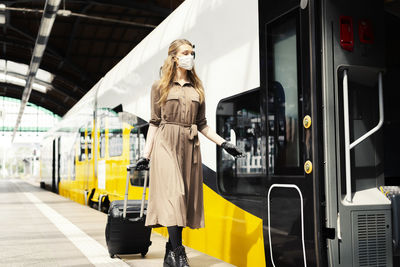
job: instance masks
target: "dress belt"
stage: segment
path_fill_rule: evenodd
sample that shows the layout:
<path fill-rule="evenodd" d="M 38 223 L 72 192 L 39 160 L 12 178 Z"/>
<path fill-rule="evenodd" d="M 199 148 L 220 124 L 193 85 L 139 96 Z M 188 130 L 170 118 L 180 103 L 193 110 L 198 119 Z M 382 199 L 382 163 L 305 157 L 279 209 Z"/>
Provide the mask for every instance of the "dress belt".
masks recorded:
<path fill-rule="evenodd" d="M 195 164 L 199 163 L 198 162 L 198 158 L 200 142 L 199 143 L 198 135 L 197 124 L 191 124 L 176 122 L 165 121 L 161 121 L 160 125 L 168 124 L 172 124 L 182 126 L 189 129 L 189 135 L 188 133 L 189 138 L 188 139 L 193 142 L 193 149 L 192 162 Z"/>

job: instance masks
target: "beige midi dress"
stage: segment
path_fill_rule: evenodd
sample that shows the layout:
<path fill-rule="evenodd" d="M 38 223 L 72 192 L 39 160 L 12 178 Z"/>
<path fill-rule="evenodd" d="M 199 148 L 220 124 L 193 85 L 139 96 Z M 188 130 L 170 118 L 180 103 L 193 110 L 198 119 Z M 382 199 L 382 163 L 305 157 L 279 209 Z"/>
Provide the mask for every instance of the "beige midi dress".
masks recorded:
<path fill-rule="evenodd" d="M 158 82 L 155 82 L 151 89 L 151 115 L 150 124 L 158 127 L 154 137 L 153 146 L 150 157 L 150 169 L 149 194 L 146 221 L 145 225 L 150 227 L 169 226 L 177 225 L 194 229 L 204 227 L 203 190 L 203 178 L 200 145 L 197 132 L 208 126 L 205 116 L 205 103 L 199 101 L 199 95 L 191 83 L 185 83 L 182 87 L 177 81 L 172 84 L 164 105 L 156 104 L 160 97 Z"/>

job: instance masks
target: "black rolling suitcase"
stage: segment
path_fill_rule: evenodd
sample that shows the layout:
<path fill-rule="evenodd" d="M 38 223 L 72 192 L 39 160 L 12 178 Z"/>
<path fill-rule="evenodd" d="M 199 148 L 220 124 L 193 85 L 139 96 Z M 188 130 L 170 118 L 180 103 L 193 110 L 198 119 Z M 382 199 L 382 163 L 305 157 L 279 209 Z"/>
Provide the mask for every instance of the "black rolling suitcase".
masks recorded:
<path fill-rule="evenodd" d="M 114 257 L 117 254 L 132 254 L 141 253 L 142 257 L 146 255 L 151 244 L 150 238 L 151 232 L 151 228 L 145 226 L 146 211 L 145 210 L 145 198 L 148 174 L 145 175 L 142 200 L 128 200 L 129 177 L 131 171 L 134 171 L 135 166 L 130 164 L 127 168 L 127 175 L 125 196 L 124 200 L 113 201 L 110 206 L 108 213 L 108 218 L 105 233 L 107 245 L 110 257 Z"/>
<path fill-rule="evenodd" d="M 386 195 L 391 202 L 392 214 L 392 232 L 393 252 L 393 256 L 400 256 L 400 187 L 398 186 L 381 186 L 380 188 L 382 192 Z"/>
<path fill-rule="evenodd" d="M 398 193 L 391 196 L 392 208 L 392 218 L 393 226 L 392 224 L 393 250 L 393 255 L 396 256 L 400 256 L 400 192 L 396 192 Z"/>
<path fill-rule="evenodd" d="M 400 187 L 396 186 L 388 186 L 385 188 L 388 188 L 387 193 L 387 197 L 391 200 L 392 214 L 392 229 L 393 249 L 393 255 L 396 256 L 400 256 Z"/>

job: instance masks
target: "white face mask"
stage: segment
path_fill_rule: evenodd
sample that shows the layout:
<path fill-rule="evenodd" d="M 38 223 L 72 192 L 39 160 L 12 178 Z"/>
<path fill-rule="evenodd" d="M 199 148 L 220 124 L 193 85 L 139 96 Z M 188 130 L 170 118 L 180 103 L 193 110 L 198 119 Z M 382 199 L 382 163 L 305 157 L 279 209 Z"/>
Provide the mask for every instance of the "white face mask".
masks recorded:
<path fill-rule="evenodd" d="M 178 66 L 187 70 L 191 70 L 193 68 L 194 64 L 194 59 L 193 55 L 189 54 L 191 55 L 180 56 L 182 57 L 177 57 L 178 59 Z"/>

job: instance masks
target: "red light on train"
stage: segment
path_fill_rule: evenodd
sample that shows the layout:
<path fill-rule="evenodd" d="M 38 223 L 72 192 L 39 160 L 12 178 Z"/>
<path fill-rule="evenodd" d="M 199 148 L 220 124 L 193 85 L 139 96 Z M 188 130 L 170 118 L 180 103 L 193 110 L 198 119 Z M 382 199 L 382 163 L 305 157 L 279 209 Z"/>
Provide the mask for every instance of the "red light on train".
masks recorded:
<path fill-rule="evenodd" d="M 373 43 L 374 38 L 373 34 L 372 25 L 370 21 L 365 19 L 359 22 L 359 34 L 360 42 L 363 43 L 369 44 Z"/>
<path fill-rule="evenodd" d="M 343 49 L 350 51 L 352 51 L 354 46 L 353 29 L 353 25 L 352 18 L 348 16 L 340 16 L 340 44 Z"/>

